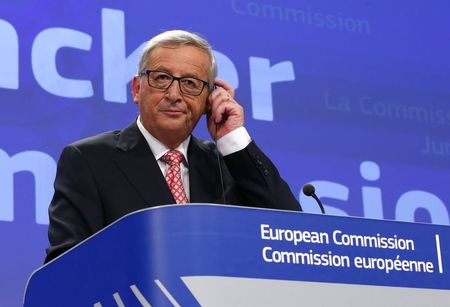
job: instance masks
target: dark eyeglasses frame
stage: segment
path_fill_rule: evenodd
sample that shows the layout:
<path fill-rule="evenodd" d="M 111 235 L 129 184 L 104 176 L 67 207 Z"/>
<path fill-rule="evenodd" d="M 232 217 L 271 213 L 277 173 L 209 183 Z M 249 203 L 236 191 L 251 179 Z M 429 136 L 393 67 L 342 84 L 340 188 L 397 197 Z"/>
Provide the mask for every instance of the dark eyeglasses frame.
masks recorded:
<path fill-rule="evenodd" d="M 174 81 L 178 81 L 180 92 L 186 95 L 193 96 L 200 96 L 203 91 L 205 87 L 205 86 L 209 85 L 209 83 L 203 80 L 197 78 L 191 77 L 176 77 L 164 71 L 154 70 L 144 70 L 139 73 L 139 77 L 141 77 L 145 75 L 147 75 L 147 84 L 151 87 L 159 89 L 166 90 L 172 85 Z M 166 87 L 157 87 L 150 85 L 149 78 L 149 74 L 153 72 L 157 72 L 166 74 L 172 78 L 172 80 L 168 86 Z M 199 81 L 202 82 L 203 86 L 198 94 L 193 94 L 184 92 L 181 86 L 181 82 L 180 81 L 184 79 L 194 79 Z"/>

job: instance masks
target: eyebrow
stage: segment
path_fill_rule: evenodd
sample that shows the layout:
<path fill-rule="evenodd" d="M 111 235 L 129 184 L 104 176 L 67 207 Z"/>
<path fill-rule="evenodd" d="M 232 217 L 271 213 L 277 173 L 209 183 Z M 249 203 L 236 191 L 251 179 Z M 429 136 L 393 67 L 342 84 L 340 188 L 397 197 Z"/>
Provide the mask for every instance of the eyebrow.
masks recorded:
<path fill-rule="evenodd" d="M 186 78 L 193 78 L 198 79 L 203 81 L 203 79 L 197 75 L 192 73 L 188 73 L 188 74 L 180 76 L 177 77 Z M 150 69 L 153 70 L 162 71 L 170 74 L 173 75 L 173 74 L 169 69 L 164 66 L 160 66 L 154 69 Z"/>

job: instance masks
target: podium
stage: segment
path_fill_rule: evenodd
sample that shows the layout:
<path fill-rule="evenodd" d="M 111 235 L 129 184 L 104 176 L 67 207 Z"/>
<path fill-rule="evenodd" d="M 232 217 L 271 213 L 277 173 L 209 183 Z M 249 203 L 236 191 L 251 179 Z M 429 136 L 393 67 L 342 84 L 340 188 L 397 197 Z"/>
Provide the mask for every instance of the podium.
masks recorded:
<path fill-rule="evenodd" d="M 426 306 L 448 306 L 450 299 L 450 227 L 436 225 L 320 215 L 283 211 L 208 204 L 189 204 L 164 206 L 137 211 L 122 218 L 34 272 L 28 282 L 24 298 L 24 306 L 200 306 Z"/>

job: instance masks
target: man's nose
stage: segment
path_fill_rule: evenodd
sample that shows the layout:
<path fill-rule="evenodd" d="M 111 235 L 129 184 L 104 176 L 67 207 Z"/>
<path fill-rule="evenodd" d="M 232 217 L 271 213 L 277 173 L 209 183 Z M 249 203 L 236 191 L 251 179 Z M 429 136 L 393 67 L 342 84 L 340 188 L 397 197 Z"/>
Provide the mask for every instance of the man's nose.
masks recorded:
<path fill-rule="evenodd" d="M 179 82 L 178 80 L 173 80 L 172 84 L 166 89 L 167 95 L 169 98 L 173 99 L 177 99 L 181 97 L 180 87 Z"/>

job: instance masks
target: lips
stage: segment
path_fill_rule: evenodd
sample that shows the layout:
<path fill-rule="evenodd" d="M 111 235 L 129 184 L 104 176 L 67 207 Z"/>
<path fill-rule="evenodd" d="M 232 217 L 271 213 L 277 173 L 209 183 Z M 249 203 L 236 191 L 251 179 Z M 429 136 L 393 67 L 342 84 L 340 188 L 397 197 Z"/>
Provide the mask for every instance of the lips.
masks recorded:
<path fill-rule="evenodd" d="M 159 111 L 161 112 L 168 115 L 181 115 L 185 113 L 185 111 L 178 109 L 163 109 Z"/>

